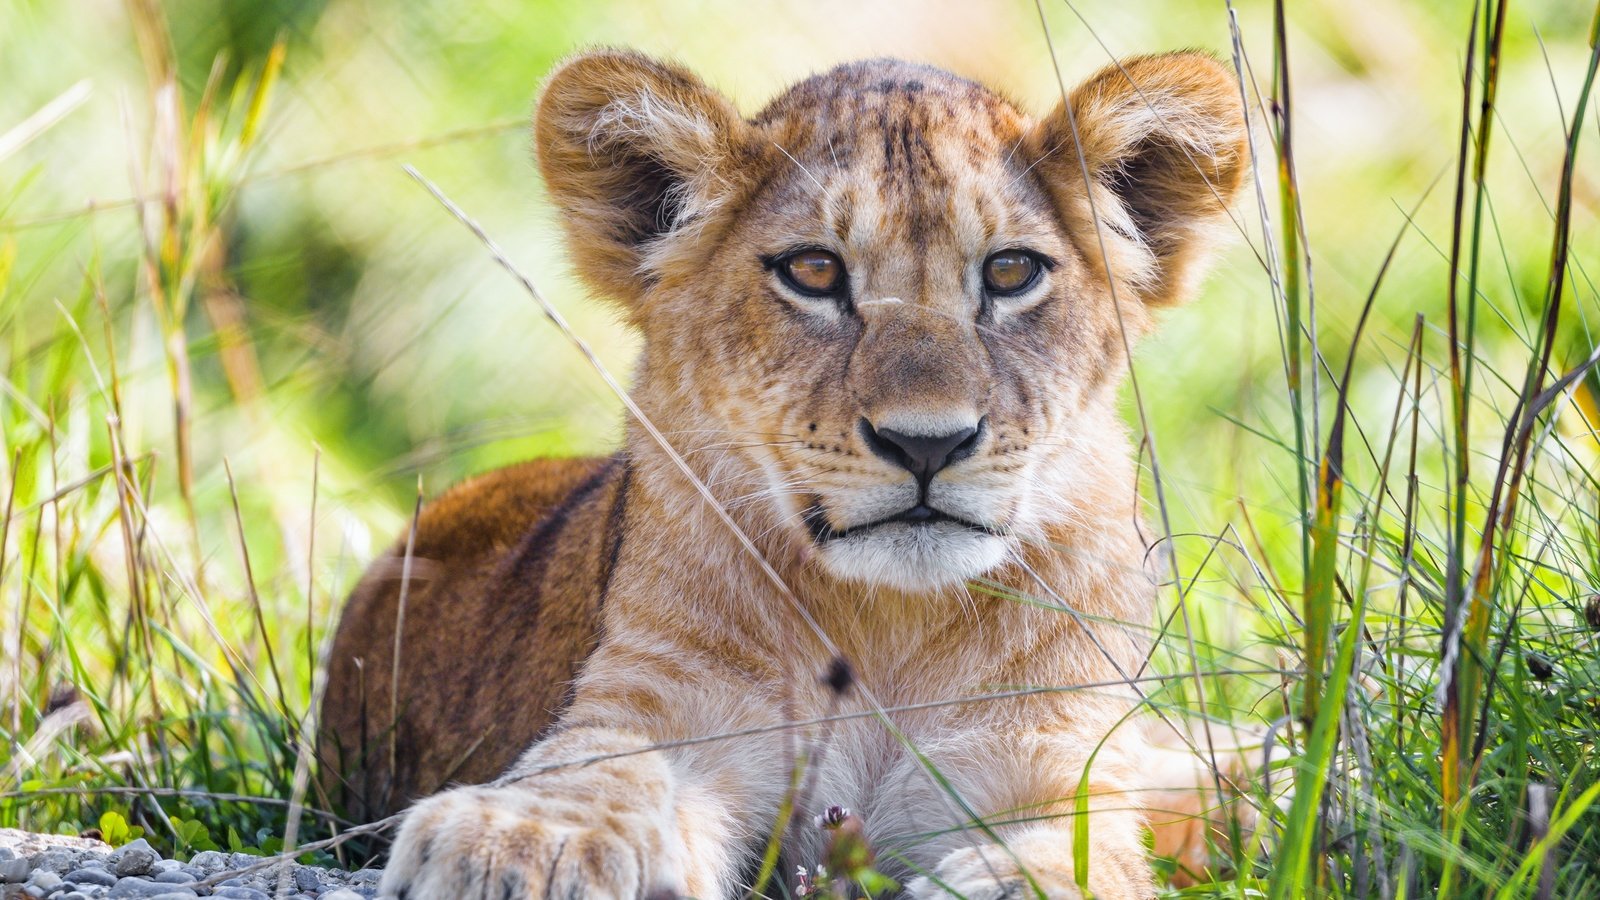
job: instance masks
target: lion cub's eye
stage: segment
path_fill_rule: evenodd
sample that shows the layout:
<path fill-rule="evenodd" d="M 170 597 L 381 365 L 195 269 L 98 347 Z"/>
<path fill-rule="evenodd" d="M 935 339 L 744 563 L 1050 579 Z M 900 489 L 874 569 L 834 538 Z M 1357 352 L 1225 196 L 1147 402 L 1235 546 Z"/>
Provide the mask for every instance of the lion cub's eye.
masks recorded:
<path fill-rule="evenodd" d="M 846 275 L 844 264 L 835 254 L 822 250 L 810 249 L 794 253 L 773 262 L 774 268 L 789 286 L 800 293 L 815 296 L 830 296 L 839 292 L 844 286 Z"/>
<path fill-rule="evenodd" d="M 1008 295 L 1018 293 L 1032 286 L 1037 279 L 1042 268 L 1039 258 L 1031 253 L 1019 250 L 1003 250 L 989 256 L 983 264 L 983 278 L 985 290 L 994 295 Z"/>

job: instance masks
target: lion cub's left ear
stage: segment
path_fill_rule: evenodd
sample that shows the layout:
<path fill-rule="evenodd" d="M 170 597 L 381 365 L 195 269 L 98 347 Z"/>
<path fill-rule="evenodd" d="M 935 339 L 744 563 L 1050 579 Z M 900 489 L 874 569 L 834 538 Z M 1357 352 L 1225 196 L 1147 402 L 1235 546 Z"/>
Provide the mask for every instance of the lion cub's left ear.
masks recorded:
<path fill-rule="evenodd" d="M 1226 206 L 1241 188 L 1248 165 L 1246 125 L 1233 73 L 1209 55 L 1193 51 L 1128 59 L 1101 70 L 1073 91 L 1070 97 L 1035 127 L 1028 143 L 1043 179 L 1092 264 L 1103 264 L 1094 219 L 1097 217 L 1115 282 L 1151 305 L 1168 305 L 1188 299 L 1212 247 L 1215 227 L 1226 222 Z M 1092 211 L 1084 187 L 1085 165 L 1093 193 Z M 1072 149 L 1082 146 L 1082 163 Z"/>
<path fill-rule="evenodd" d="M 731 102 L 684 68 L 628 51 L 601 50 L 578 55 L 559 67 L 548 79 L 535 113 L 534 132 L 537 158 L 549 192 L 561 211 L 570 248 L 581 275 L 597 289 L 627 303 L 637 300 L 670 264 L 675 235 L 703 224 L 714 209 L 735 194 L 750 174 L 748 128 Z"/>

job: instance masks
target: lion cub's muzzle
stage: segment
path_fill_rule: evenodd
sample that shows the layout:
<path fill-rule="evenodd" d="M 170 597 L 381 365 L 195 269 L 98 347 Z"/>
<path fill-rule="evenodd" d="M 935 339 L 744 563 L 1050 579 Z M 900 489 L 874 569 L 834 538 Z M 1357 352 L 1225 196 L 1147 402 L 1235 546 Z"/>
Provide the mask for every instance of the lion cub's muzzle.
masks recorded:
<path fill-rule="evenodd" d="M 946 497 L 934 496 L 934 478 L 942 472 L 977 453 L 989 429 L 987 416 L 973 420 L 970 416 L 956 422 L 943 421 L 944 427 L 928 427 L 934 423 L 925 417 L 881 417 L 877 424 L 864 415 L 858 420 L 857 433 L 867 449 L 878 458 L 912 475 L 912 483 L 901 482 L 895 493 L 899 501 L 881 498 L 873 515 L 840 525 L 831 523 L 820 497 L 805 510 L 804 519 L 815 540 L 820 544 L 894 524 L 912 527 L 943 525 L 998 536 L 1002 531 L 964 510 L 950 506 Z"/>

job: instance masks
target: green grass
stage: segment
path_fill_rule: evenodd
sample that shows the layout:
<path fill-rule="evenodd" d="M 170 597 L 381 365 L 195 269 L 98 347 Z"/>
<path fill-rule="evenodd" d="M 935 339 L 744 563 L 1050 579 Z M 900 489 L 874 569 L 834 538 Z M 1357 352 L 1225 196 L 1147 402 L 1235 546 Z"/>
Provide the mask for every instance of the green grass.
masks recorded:
<path fill-rule="evenodd" d="M 408 161 L 485 224 L 613 372 L 625 369 L 633 343 L 565 280 L 519 128 L 535 83 L 562 52 L 596 40 L 677 52 L 751 105 L 832 54 L 916 54 L 993 81 L 1042 108 L 1058 89 L 1034 4 L 996 5 L 980 21 L 906 8 L 918 27 L 872 44 L 867 11 L 842 12 L 837 32 L 774 35 L 738 3 L 669 21 L 631 8 L 609 25 L 550 4 L 477 7 L 470 16 L 378 11 L 357 0 L 160 9 L 142 2 L 90 26 L 47 4 L 0 0 L 0 81 L 16 85 L 0 102 L 0 827 L 145 836 L 180 855 L 213 847 L 270 853 L 347 833 L 309 778 L 306 730 L 330 623 L 364 561 L 406 526 L 419 477 L 428 495 L 468 472 L 535 454 L 597 452 L 614 443 L 623 407 L 476 240 L 399 170 Z M 1233 210 L 1240 234 L 1200 300 L 1172 314 L 1139 357 L 1127 415 L 1140 437 L 1151 534 L 1172 557 L 1157 623 L 1164 640 L 1141 687 L 1155 708 L 1268 727 L 1295 755 L 1274 777 L 1296 788 L 1282 808 L 1257 793 L 1269 853 L 1236 853 L 1231 871 L 1181 894 L 1229 897 L 1600 896 L 1600 527 L 1592 253 L 1598 246 L 1594 11 L 1561 4 L 1236 4 L 1234 10 L 1174 2 L 1042 7 L 1069 83 L 1117 54 L 1204 42 L 1243 67 L 1258 179 Z M 356 866 L 372 847 L 359 840 L 314 851 Z M 882 858 L 926 836 L 908 834 L 875 849 Z"/>

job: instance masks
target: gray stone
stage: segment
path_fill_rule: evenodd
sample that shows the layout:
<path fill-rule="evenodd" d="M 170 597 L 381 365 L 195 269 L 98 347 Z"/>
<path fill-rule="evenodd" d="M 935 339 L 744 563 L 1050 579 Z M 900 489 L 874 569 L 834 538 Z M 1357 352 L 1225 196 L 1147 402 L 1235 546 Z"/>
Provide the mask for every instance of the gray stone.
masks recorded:
<path fill-rule="evenodd" d="M 63 883 L 61 876 L 53 871 L 45 869 L 39 869 L 32 873 L 27 882 L 29 886 L 39 888 L 47 894 Z"/>
<path fill-rule="evenodd" d="M 155 853 L 154 849 L 150 844 L 147 839 L 141 837 L 127 843 L 116 849 L 110 854 L 113 860 L 118 859 L 130 851 L 146 851 L 156 855 L 158 859 L 160 855 Z"/>
<path fill-rule="evenodd" d="M 184 892 L 178 892 L 174 891 L 155 895 L 144 900 L 189 900 L 197 895 L 192 891 Z"/>
<path fill-rule="evenodd" d="M 122 877 L 142 875 L 148 874 L 159 857 L 151 849 L 129 846 L 122 849 L 115 861 L 115 873 Z"/>
<path fill-rule="evenodd" d="M 342 888 L 320 895 L 319 900 L 363 900 L 362 895 L 347 888 Z"/>
<path fill-rule="evenodd" d="M 152 872 L 158 874 L 179 870 L 183 868 L 183 864 L 176 860 L 168 859 L 161 859 L 152 865 Z"/>
<path fill-rule="evenodd" d="M 63 874 L 77 867 L 77 860 L 80 854 L 64 849 L 50 849 L 38 854 L 30 860 L 35 869 L 47 870 L 59 875 Z"/>
<path fill-rule="evenodd" d="M 270 896 L 266 891 L 251 887 L 237 886 L 222 886 L 213 890 L 211 897 L 227 898 L 231 900 L 271 900 Z"/>
<path fill-rule="evenodd" d="M 89 895 L 79 891 L 71 891 L 57 896 L 57 900 L 90 900 Z"/>
<path fill-rule="evenodd" d="M 0 861 L 9 861 L 17 858 L 16 852 L 8 847 L 0 846 Z"/>
<path fill-rule="evenodd" d="M 107 895 L 112 900 L 121 900 L 121 898 L 146 898 L 171 893 L 195 896 L 195 892 L 185 887 L 157 883 L 135 877 L 120 879 Z"/>
<path fill-rule="evenodd" d="M 322 889 L 322 881 L 315 872 L 308 868 L 300 867 L 294 871 L 294 883 L 297 890 L 304 893 L 313 893 Z"/>
<path fill-rule="evenodd" d="M 187 884 L 198 880 L 196 877 L 182 870 L 170 870 L 155 874 L 153 878 L 153 882 L 167 884 Z"/>
<path fill-rule="evenodd" d="M 66 873 L 65 880 L 76 885 L 93 885 L 109 887 L 118 883 L 115 875 L 103 868 L 86 867 Z"/>
<path fill-rule="evenodd" d="M 349 877 L 349 881 L 351 885 L 372 884 L 376 884 L 381 880 L 383 872 L 378 869 L 366 868 L 352 873 Z"/>
<path fill-rule="evenodd" d="M 218 851 L 203 851 L 194 855 L 190 861 L 191 865 L 207 873 L 215 873 L 227 867 L 229 855 Z"/>
<path fill-rule="evenodd" d="M 261 857 L 243 853 L 233 853 L 229 855 L 228 869 L 242 869 L 252 865 L 261 861 Z"/>
<path fill-rule="evenodd" d="M 0 862 L 0 883 L 19 884 L 27 880 L 32 868 L 27 859 L 21 858 Z"/>

